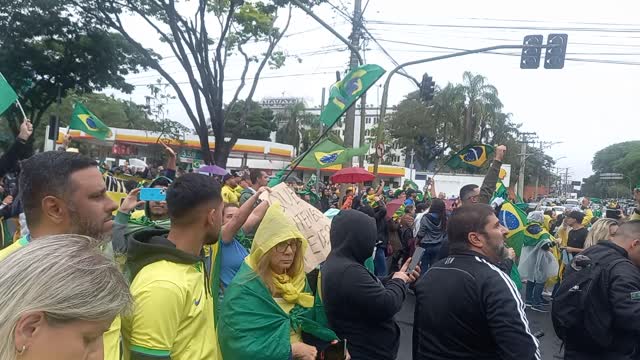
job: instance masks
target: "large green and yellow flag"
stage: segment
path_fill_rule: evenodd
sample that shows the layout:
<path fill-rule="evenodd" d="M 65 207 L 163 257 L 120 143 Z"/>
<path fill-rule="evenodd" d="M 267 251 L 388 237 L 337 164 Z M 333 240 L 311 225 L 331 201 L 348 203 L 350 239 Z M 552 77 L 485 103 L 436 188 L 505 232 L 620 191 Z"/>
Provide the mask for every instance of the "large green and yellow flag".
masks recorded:
<path fill-rule="evenodd" d="M 338 145 L 327 139 L 325 139 L 310 151 L 299 164 L 299 166 L 318 169 L 336 165 L 343 164 L 353 157 L 356 156 L 366 155 L 369 150 L 369 144 L 366 144 L 358 148 L 352 149 Z"/>
<path fill-rule="evenodd" d="M 502 205 L 499 212 L 498 216 L 500 223 L 504 226 L 509 230 L 508 237 L 512 237 L 516 234 L 525 230 L 527 223 L 527 215 L 522 210 L 517 207 L 510 201 L 505 201 Z"/>
<path fill-rule="evenodd" d="M 14 103 L 16 102 L 18 98 L 16 93 L 1 73 L 0 74 L 0 115 L 6 110 Z"/>
<path fill-rule="evenodd" d="M 112 136 L 111 129 L 107 126 L 95 115 L 80 103 L 75 103 L 74 109 L 69 126 L 69 128 L 79 130 L 89 135 L 98 139 L 103 140 Z"/>
<path fill-rule="evenodd" d="M 353 104 L 374 84 L 377 80 L 381 78 L 386 71 L 378 65 L 372 64 L 367 64 L 358 67 L 350 72 L 340 81 L 331 86 L 329 96 L 329 100 L 321 114 L 320 119 L 326 127 L 331 127 L 342 115 Z"/>
<path fill-rule="evenodd" d="M 454 169 L 466 168 L 471 169 L 478 169 L 484 165 L 494 151 L 494 146 L 483 144 L 469 144 L 450 158 L 446 163 L 449 168 Z"/>

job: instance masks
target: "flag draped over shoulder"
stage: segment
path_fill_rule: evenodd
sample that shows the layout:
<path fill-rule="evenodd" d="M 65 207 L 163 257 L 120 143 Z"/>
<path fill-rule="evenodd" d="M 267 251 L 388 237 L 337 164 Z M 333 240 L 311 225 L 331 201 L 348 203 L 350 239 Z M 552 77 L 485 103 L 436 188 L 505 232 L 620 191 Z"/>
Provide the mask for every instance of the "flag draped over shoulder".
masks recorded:
<path fill-rule="evenodd" d="M 484 165 L 494 151 L 494 147 L 490 145 L 480 144 L 470 144 L 455 154 L 447 161 L 445 165 L 452 169 L 458 169 L 462 168 L 473 169 L 478 169 Z"/>
<path fill-rule="evenodd" d="M 107 126 L 95 115 L 80 103 L 75 103 L 74 109 L 69 126 L 69 128 L 79 130 L 97 139 L 104 140 L 112 136 L 111 129 Z"/>
<path fill-rule="evenodd" d="M 16 102 L 18 98 L 16 93 L 1 73 L 0 74 L 0 115 L 6 110 L 14 103 Z"/>
<path fill-rule="evenodd" d="M 327 139 L 325 139 L 312 149 L 302 160 L 299 164 L 299 166 L 318 169 L 336 165 L 344 164 L 353 157 L 356 156 L 366 155 L 369 150 L 369 145 L 366 144 L 358 148 L 351 149 L 338 145 Z"/>
<path fill-rule="evenodd" d="M 386 71 L 378 65 L 372 64 L 367 64 L 358 67 L 350 72 L 340 81 L 331 86 L 329 96 L 329 100 L 321 114 L 320 119 L 325 126 L 330 127 L 346 112 L 348 108 L 360 98 Z"/>

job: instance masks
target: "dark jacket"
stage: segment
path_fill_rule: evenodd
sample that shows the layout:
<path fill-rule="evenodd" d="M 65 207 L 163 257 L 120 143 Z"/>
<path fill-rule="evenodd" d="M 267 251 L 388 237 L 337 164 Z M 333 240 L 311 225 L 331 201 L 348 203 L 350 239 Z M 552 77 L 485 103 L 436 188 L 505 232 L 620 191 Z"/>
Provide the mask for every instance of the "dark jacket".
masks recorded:
<path fill-rule="evenodd" d="M 386 248 L 388 244 L 389 240 L 388 226 L 386 218 L 386 206 L 380 205 L 374 209 L 374 218 L 376 222 L 377 233 L 376 240 L 376 245 Z"/>
<path fill-rule="evenodd" d="M 481 254 L 471 251 L 450 256 L 432 266 L 416 285 L 416 301 L 413 334 L 413 360 L 445 360 L 462 359 L 485 360 L 520 360 L 541 359 L 537 340 L 530 331 L 525 312 L 525 306 L 515 285 L 506 274 Z"/>
<path fill-rule="evenodd" d="M 618 259 L 626 259 L 610 268 L 605 284 L 608 288 L 610 307 L 613 317 L 613 344 L 607 349 L 593 348 L 593 344 L 586 344 L 580 339 L 572 339 L 569 333 L 565 346 L 565 359 L 569 360 L 578 359 L 582 360 L 599 359 L 625 360 L 640 359 L 640 270 L 629 260 L 627 251 L 610 241 L 602 241 L 580 253 L 595 261 L 602 263 L 610 263 Z M 566 277 L 574 271 L 571 267 L 568 267 Z"/>
<path fill-rule="evenodd" d="M 420 244 L 428 245 L 432 245 L 441 244 L 447 237 L 446 229 L 443 229 L 442 220 L 437 218 L 433 216 L 430 212 L 421 218 L 420 227 L 416 238 L 420 241 Z"/>
<path fill-rule="evenodd" d="M 18 169 L 17 165 L 19 160 L 26 158 L 32 150 L 30 146 L 25 142 L 16 138 L 16 139 L 6 152 L 0 157 L 0 177 L 2 177 L 7 173 Z"/>
<path fill-rule="evenodd" d="M 325 263 L 321 268 L 323 301 L 330 326 L 341 339 L 347 339 L 349 351 L 353 360 L 392 360 L 396 358 L 399 344 L 400 330 L 394 319 L 394 315 L 401 310 L 407 291 L 407 286 L 403 280 L 387 278 L 381 281 L 364 267 L 364 261 L 372 256 L 376 235 L 375 221 L 365 214 L 357 211 L 347 210 L 340 213 L 333 218 L 330 233 L 332 249 Z"/>
<path fill-rule="evenodd" d="M 327 211 L 331 208 L 331 199 L 328 197 L 324 195 L 320 198 L 320 209 L 323 213 Z"/>
<path fill-rule="evenodd" d="M 493 160 L 487 173 L 484 179 L 480 190 L 480 194 L 478 200 L 479 203 L 489 204 L 495 192 L 496 188 L 497 181 L 499 180 L 499 174 L 502 162 L 495 160 Z"/>

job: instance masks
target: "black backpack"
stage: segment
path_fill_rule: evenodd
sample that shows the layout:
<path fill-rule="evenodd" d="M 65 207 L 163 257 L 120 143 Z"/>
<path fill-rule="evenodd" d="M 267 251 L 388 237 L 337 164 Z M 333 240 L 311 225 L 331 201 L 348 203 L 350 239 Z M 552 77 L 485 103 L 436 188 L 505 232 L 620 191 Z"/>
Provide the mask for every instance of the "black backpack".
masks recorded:
<path fill-rule="evenodd" d="M 608 298 L 608 275 L 611 269 L 619 263 L 628 260 L 621 258 L 610 261 L 605 257 L 599 261 L 595 261 L 585 255 L 576 255 L 571 264 L 572 269 L 568 269 L 553 298 L 551 314 L 554 330 L 559 338 L 566 343 L 569 336 L 573 342 L 579 342 L 579 346 L 586 349 L 605 348 L 611 345 L 613 340 L 612 324 L 613 319 Z"/>

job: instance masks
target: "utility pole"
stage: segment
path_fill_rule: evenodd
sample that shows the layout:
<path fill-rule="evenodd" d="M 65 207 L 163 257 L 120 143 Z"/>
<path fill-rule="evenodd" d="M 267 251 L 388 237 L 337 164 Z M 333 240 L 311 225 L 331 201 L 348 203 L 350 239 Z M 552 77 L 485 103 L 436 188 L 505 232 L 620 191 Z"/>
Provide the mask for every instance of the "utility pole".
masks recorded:
<path fill-rule="evenodd" d="M 410 178 L 413 182 L 414 180 L 414 169 L 415 167 L 414 162 L 415 150 L 412 148 L 410 155 L 411 156 L 410 161 Z"/>
<path fill-rule="evenodd" d="M 539 143 L 539 147 L 541 156 L 545 156 L 543 150 L 557 144 L 561 143 L 562 142 L 541 141 Z M 540 173 L 544 168 L 544 163 L 543 166 L 536 172 L 535 193 L 534 198 L 537 199 L 539 194 L 538 194 L 540 178 Z M 549 184 L 546 189 L 549 190 Z"/>
<path fill-rule="evenodd" d="M 361 12 L 362 0 L 354 0 L 354 11 L 352 28 L 352 32 L 350 37 L 351 45 L 351 49 L 349 67 L 350 71 L 356 68 L 359 64 L 359 54 L 353 50 L 355 49 L 359 49 L 361 33 L 362 14 Z M 348 110 L 345 117 L 344 144 L 346 148 L 354 148 L 354 139 L 356 106 L 352 106 Z M 348 167 L 352 167 L 352 158 L 349 158 L 345 166 Z M 362 109 L 361 111 L 366 111 L 366 109 Z M 364 121 L 363 117 L 360 121 Z"/>
<path fill-rule="evenodd" d="M 320 188 L 321 174 L 321 169 L 319 168 L 317 169 L 316 170 L 316 182 L 315 186 L 316 194 L 321 195 L 319 192 L 320 191 L 319 186 Z M 320 104 L 321 112 L 324 110 L 325 103 L 326 89 L 326 88 L 322 88 L 321 101 L 321 106 Z M 320 123 L 320 132 L 321 134 L 324 130 L 324 124 Z"/>
<path fill-rule="evenodd" d="M 531 142 L 527 140 L 528 135 L 533 136 L 537 134 L 534 132 L 523 132 L 519 134 L 522 136 L 521 145 L 522 143 L 521 154 L 520 153 L 521 158 L 519 176 L 517 193 L 524 201 L 524 189 L 525 175 L 526 157 L 531 154 L 527 154 L 527 144 Z"/>

